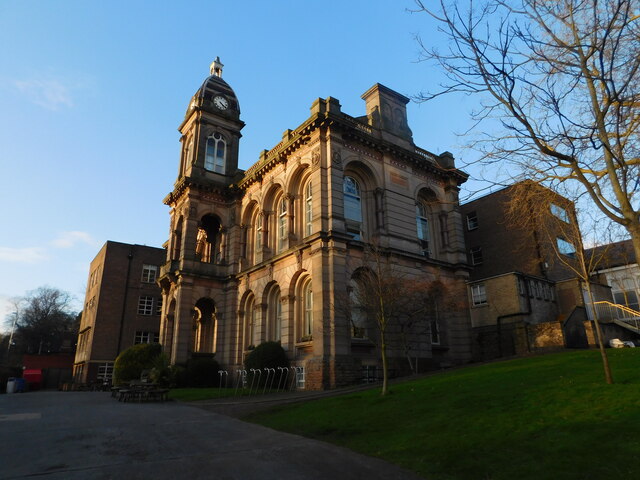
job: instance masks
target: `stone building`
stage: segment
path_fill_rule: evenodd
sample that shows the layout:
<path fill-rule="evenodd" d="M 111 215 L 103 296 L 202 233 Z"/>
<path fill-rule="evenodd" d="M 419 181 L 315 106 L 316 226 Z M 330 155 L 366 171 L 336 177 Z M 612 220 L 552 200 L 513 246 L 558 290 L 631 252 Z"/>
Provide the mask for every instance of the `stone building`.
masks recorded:
<path fill-rule="evenodd" d="M 170 207 L 170 230 L 166 262 L 160 270 L 163 304 L 160 339 L 173 364 L 184 362 L 194 353 L 211 354 L 231 373 L 242 366 L 246 353 L 265 340 L 279 341 L 295 366 L 303 367 L 299 385 L 309 389 L 330 388 L 360 380 L 362 368 L 376 368 L 379 356 L 370 319 L 355 327 L 336 307 L 340 295 L 352 290 L 367 246 L 373 243 L 392 256 L 394 263 L 410 278 L 440 280 L 464 304 L 462 308 L 442 314 L 428 339 L 414 354 L 423 365 L 463 363 L 471 357 L 465 282 L 469 275 L 457 194 L 467 175 L 455 168 L 453 156 L 447 152 L 437 156 L 414 145 L 405 110 L 409 99 L 378 83 L 362 94 L 367 114 L 356 118 L 345 114 L 336 98 L 317 99 L 312 103 L 309 118 L 293 130 L 285 130 L 277 146 L 260 154 L 258 162 L 244 172 L 237 167 L 242 126 L 238 98 L 222 76 L 222 65 L 217 58 L 211 65 L 211 73 L 191 99 L 180 129 L 182 146 L 177 180 L 164 202 Z M 402 371 L 400 351 L 391 352 L 394 367 Z"/>
<path fill-rule="evenodd" d="M 166 252 L 161 248 L 107 241 L 91 263 L 73 370 L 74 380 L 81 383 L 89 383 L 98 380 L 111 380 L 114 361 L 119 353 L 134 344 L 159 342 L 160 315 L 162 298 L 161 291 L 156 282 L 160 267 L 165 262 Z"/>

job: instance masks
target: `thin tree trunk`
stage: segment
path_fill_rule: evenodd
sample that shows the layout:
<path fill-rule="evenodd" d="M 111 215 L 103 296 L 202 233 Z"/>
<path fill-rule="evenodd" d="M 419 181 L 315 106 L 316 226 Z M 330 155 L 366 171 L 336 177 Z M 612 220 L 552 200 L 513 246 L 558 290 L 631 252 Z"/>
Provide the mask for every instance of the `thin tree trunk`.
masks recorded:
<path fill-rule="evenodd" d="M 589 300 L 593 313 L 594 317 L 594 321 L 596 329 L 596 334 L 600 352 L 603 364 L 605 379 L 608 384 L 614 384 L 613 380 L 608 358 L 603 342 L 603 338 L 599 323 L 598 314 L 596 309 L 594 305 L 594 301 L 592 293 L 591 286 L 589 280 L 586 283 Z"/>
<path fill-rule="evenodd" d="M 383 370 L 383 383 L 382 388 L 381 395 L 385 396 L 388 392 L 388 371 L 386 351 L 386 343 L 384 330 L 381 330 L 381 355 Z"/>

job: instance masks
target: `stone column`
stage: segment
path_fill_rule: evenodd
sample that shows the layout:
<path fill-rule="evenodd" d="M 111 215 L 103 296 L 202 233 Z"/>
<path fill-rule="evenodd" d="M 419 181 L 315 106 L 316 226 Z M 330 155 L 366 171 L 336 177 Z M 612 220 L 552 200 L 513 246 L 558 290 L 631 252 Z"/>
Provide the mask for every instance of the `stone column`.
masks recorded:
<path fill-rule="evenodd" d="M 376 188 L 374 191 L 375 205 L 375 209 L 376 227 L 378 231 L 382 231 L 384 228 L 384 213 L 383 200 L 384 190 L 381 188 Z"/>

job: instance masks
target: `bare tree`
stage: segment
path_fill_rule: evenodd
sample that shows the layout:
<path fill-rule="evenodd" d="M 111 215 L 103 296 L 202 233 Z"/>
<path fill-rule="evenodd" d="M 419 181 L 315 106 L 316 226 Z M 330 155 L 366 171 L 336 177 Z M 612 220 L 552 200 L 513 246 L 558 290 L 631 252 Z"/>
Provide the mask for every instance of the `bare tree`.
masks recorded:
<path fill-rule="evenodd" d="M 425 60 L 435 61 L 443 70 L 447 79 L 437 91 L 421 93 L 418 100 L 425 101 L 446 93 L 459 92 L 480 97 L 479 108 L 472 113 L 477 125 L 498 119 L 502 127 L 479 135 L 471 144 L 482 153 L 481 161 L 488 165 L 500 162 L 527 174 L 528 178 L 558 190 L 565 186 L 578 185 L 585 197 L 607 218 L 626 229 L 632 239 L 636 256 L 640 258 L 640 69 L 640 8 L 637 0 L 553 0 L 441 0 L 436 3 L 415 0 L 419 11 L 428 13 L 438 22 L 439 30 L 449 41 L 448 50 L 439 51 L 418 38 Z"/>
<path fill-rule="evenodd" d="M 613 379 L 603 339 L 598 312 L 596 308 L 592 284 L 592 275 L 596 270 L 598 265 L 607 255 L 607 248 L 601 248 L 597 254 L 587 255 L 584 248 L 580 226 L 580 216 L 574 207 L 574 203 L 549 189 L 530 182 L 525 181 L 514 185 L 507 209 L 507 220 L 511 225 L 526 231 L 535 231 L 541 236 L 541 240 L 554 252 L 556 261 L 577 278 L 586 291 L 588 299 L 588 305 L 593 315 L 597 341 L 602 360 L 605 378 L 607 384 L 613 384 Z M 593 219 L 589 219 L 589 225 L 597 226 Z"/>
<path fill-rule="evenodd" d="M 411 358 L 412 353 L 417 352 L 416 343 L 430 335 L 431 321 L 439 316 L 439 309 L 445 304 L 440 297 L 446 288 L 439 282 L 413 278 L 405 274 L 388 251 L 373 245 L 366 248 L 364 257 L 355 270 L 352 284 L 342 296 L 337 297 L 337 303 L 334 307 L 350 320 L 353 337 L 367 338 L 377 346 L 380 352 L 383 375 L 382 395 L 388 394 L 389 364 L 389 350 L 402 351 L 409 363 L 411 370 L 415 372 L 415 365 Z"/>

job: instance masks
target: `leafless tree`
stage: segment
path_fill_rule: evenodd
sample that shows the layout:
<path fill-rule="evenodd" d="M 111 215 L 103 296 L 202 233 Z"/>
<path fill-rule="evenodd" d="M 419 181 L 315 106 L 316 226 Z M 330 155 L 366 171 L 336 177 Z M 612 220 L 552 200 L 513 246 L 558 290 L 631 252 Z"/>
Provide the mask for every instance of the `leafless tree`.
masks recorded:
<path fill-rule="evenodd" d="M 423 59 L 433 61 L 441 67 L 447 79 L 436 91 L 420 93 L 418 99 L 425 101 L 450 92 L 460 92 L 478 97 L 480 106 L 472 113 L 477 126 L 488 124 L 488 128 L 470 143 L 482 153 L 480 161 L 487 165 L 500 164 L 509 166 L 509 171 L 526 172 L 527 177 L 558 190 L 577 185 L 593 207 L 628 232 L 633 242 L 636 257 L 640 258 L 640 40 L 640 3 L 636 0 L 450 0 L 427 2 L 416 0 L 417 11 L 429 13 L 438 23 L 440 32 L 448 39 L 448 48 L 441 52 L 419 38 Z M 497 119 L 502 128 L 491 125 Z"/>
<path fill-rule="evenodd" d="M 602 360 L 606 382 L 612 385 L 613 379 L 605 347 L 592 287 L 592 275 L 596 270 L 598 264 L 607 256 L 607 248 L 600 248 L 596 254 L 587 255 L 584 248 L 580 226 L 580 212 L 576 211 L 573 202 L 548 189 L 531 182 L 524 181 L 513 186 L 509 203 L 507 207 L 507 221 L 512 225 L 525 231 L 534 231 L 541 236 L 540 240 L 550 247 L 555 255 L 555 260 L 576 277 L 587 292 L 588 301 L 594 320 L 597 341 Z M 597 229 L 597 222 L 590 218 L 588 224 Z M 554 207 L 558 210 L 553 214 Z"/>
<path fill-rule="evenodd" d="M 364 257 L 354 269 L 354 282 L 343 295 L 337 298 L 336 310 L 350 320 L 353 336 L 358 337 L 366 337 L 376 345 L 380 351 L 383 375 L 382 395 L 386 395 L 388 391 L 389 366 L 388 353 L 390 349 L 403 352 L 409 363 L 411 369 L 415 372 L 415 365 L 411 358 L 419 338 L 425 338 L 429 335 L 432 321 L 439 315 L 439 308 L 443 308 L 445 303 L 442 296 L 447 288 L 440 282 L 414 278 L 402 270 L 388 251 L 373 245 L 366 248 Z"/>

